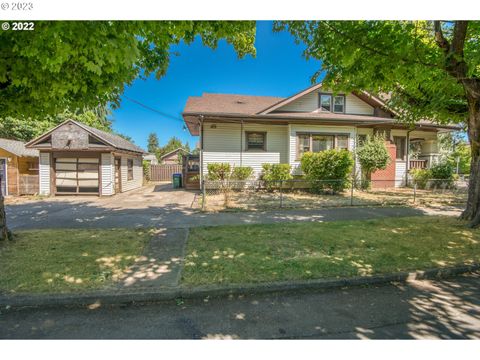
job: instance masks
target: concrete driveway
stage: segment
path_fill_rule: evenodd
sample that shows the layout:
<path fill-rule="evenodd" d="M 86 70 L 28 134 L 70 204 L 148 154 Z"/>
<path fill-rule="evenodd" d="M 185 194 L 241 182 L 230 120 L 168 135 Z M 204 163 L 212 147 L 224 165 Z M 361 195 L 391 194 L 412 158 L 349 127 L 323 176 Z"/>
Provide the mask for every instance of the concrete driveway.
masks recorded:
<path fill-rule="evenodd" d="M 147 227 L 170 228 L 186 228 L 198 226 L 211 226 L 229 224 L 241 224 L 270 223 L 294 221 L 315 221 L 360 220 L 385 217 L 412 216 L 431 214 L 456 215 L 460 212 L 458 208 L 444 208 L 440 210 L 399 207 L 387 207 L 383 208 L 367 207 L 327 208 L 308 210 L 286 210 L 282 209 L 266 211 L 206 213 L 197 210 L 201 195 L 197 192 L 180 189 L 172 189 L 171 183 L 148 185 L 136 190 L 110 197 L 101 198 L 95 197 L 55 197 L 38 200 L 21 200 L 9 199 L 6 208 L 9 227 L 13 230 L 18 229 L 65 228 L 116 228 Z"/>

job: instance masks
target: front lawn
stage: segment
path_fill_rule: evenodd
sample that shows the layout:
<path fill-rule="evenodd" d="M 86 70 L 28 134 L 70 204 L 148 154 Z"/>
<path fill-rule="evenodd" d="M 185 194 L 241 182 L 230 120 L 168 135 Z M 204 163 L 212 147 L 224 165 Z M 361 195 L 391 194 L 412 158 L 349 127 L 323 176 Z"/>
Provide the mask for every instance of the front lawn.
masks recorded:
<path fill-rule="evenodd" d="M 465 227 L 465 223 L 449 217 L 421 217 L 395 218 L 361 221 L 345 221 L 318 223 L 296 223 L 208 227 L 192 229 L 188 240 L 187 253 L 182 280 L 183 284 L 189 286 L 205 284 L 263 282 L 296 279 L 308 279 L 365 276 L 381 273 L 387 273 L 473 263 L 480 261 L 480 230 L 473 230 Z"/>
<path fill-rule="evenodd" d="M 79 229 L 61 229 L 59 230 L 41 230 L 16 232 L 15 240 L 0 247 L 0 291 L 15 292 L 64 292 L 97 289 L 113 284 L 123 270 L 134 263 L 136 258 L 141 254 L 151 235 L 146 230 L 112 229 L 101 230 Z"/>

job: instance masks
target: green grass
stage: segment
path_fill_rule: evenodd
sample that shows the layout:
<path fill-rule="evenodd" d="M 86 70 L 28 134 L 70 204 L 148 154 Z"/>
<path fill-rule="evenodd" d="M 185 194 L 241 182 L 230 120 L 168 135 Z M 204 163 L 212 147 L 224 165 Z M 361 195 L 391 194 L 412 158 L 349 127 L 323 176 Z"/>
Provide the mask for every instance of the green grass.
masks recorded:
<path fill-rule="evenodd" d="M 375 274 L 414 270 L 480 262 L 480 230 L 467 229 L 464 223 L 453 218 L 424 216 L 422 217 L 395 218 L 361 221 L 344 221 L 320 223 L 297 223 L 209 227 L 192 229 L 188 240 L 187 253 L 182 280 L 183 284 L 189 286 L 205 284 L 264 282 L 297 279 L 311 279 L 362 276 L 369 276 Z"/>
<path fill-rule="evenodd" d="M 149 231 L 142 230 L 110 229 L 103 230 L 75 229 L 17 231 L 14 241 L 0 247 L 0 291 L 13 292 L 66 292 L 90 290 L 106 287 L 112 284 L 125 268 L 134 263 L 136 258 L 141 254 L 150 237 Z"/>

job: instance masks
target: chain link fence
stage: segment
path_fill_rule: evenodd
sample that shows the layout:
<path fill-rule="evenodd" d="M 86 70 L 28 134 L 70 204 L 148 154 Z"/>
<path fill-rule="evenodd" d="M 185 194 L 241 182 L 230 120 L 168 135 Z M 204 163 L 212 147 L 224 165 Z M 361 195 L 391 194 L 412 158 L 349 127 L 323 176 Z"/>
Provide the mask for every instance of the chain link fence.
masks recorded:
<path fill-rule="evenodd" d="M 417 183 L 412 182 L 407 186 L 403 186 L 402 181 L 396 180 L 376 180 L 370 181 L 348 180 L 324 180 L 310 181 L 302 179 L 291 180 L 275 181 L 268 182 L 261 180 L 229 181 L 211 181 L 206 179 L 203 183 L 201 200 L 198 205 L 205 211 L 215 211 L 229 209 L 262 210 L 285 208 L 296 208 L 311 209 L 324 207 L 396 205 L 424 205 L 441 207 L 451 205 L 463 205 L 467 201 L 468 181 L 464 180 L 438 179 L 432 179 Z"/>

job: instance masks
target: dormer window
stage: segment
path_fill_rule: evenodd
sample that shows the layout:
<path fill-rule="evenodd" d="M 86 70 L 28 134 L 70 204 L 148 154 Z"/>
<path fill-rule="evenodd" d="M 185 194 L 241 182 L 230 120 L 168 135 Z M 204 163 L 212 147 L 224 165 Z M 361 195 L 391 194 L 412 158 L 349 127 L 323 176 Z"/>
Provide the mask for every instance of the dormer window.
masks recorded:
<path fill-rule="evenodd" d="M 343 95 L 333 96 L 330 94 L 320 94 L 319 105 L 321 111 L 339 113 L 344 113 L 345 111 L 345 96 Z"/>

